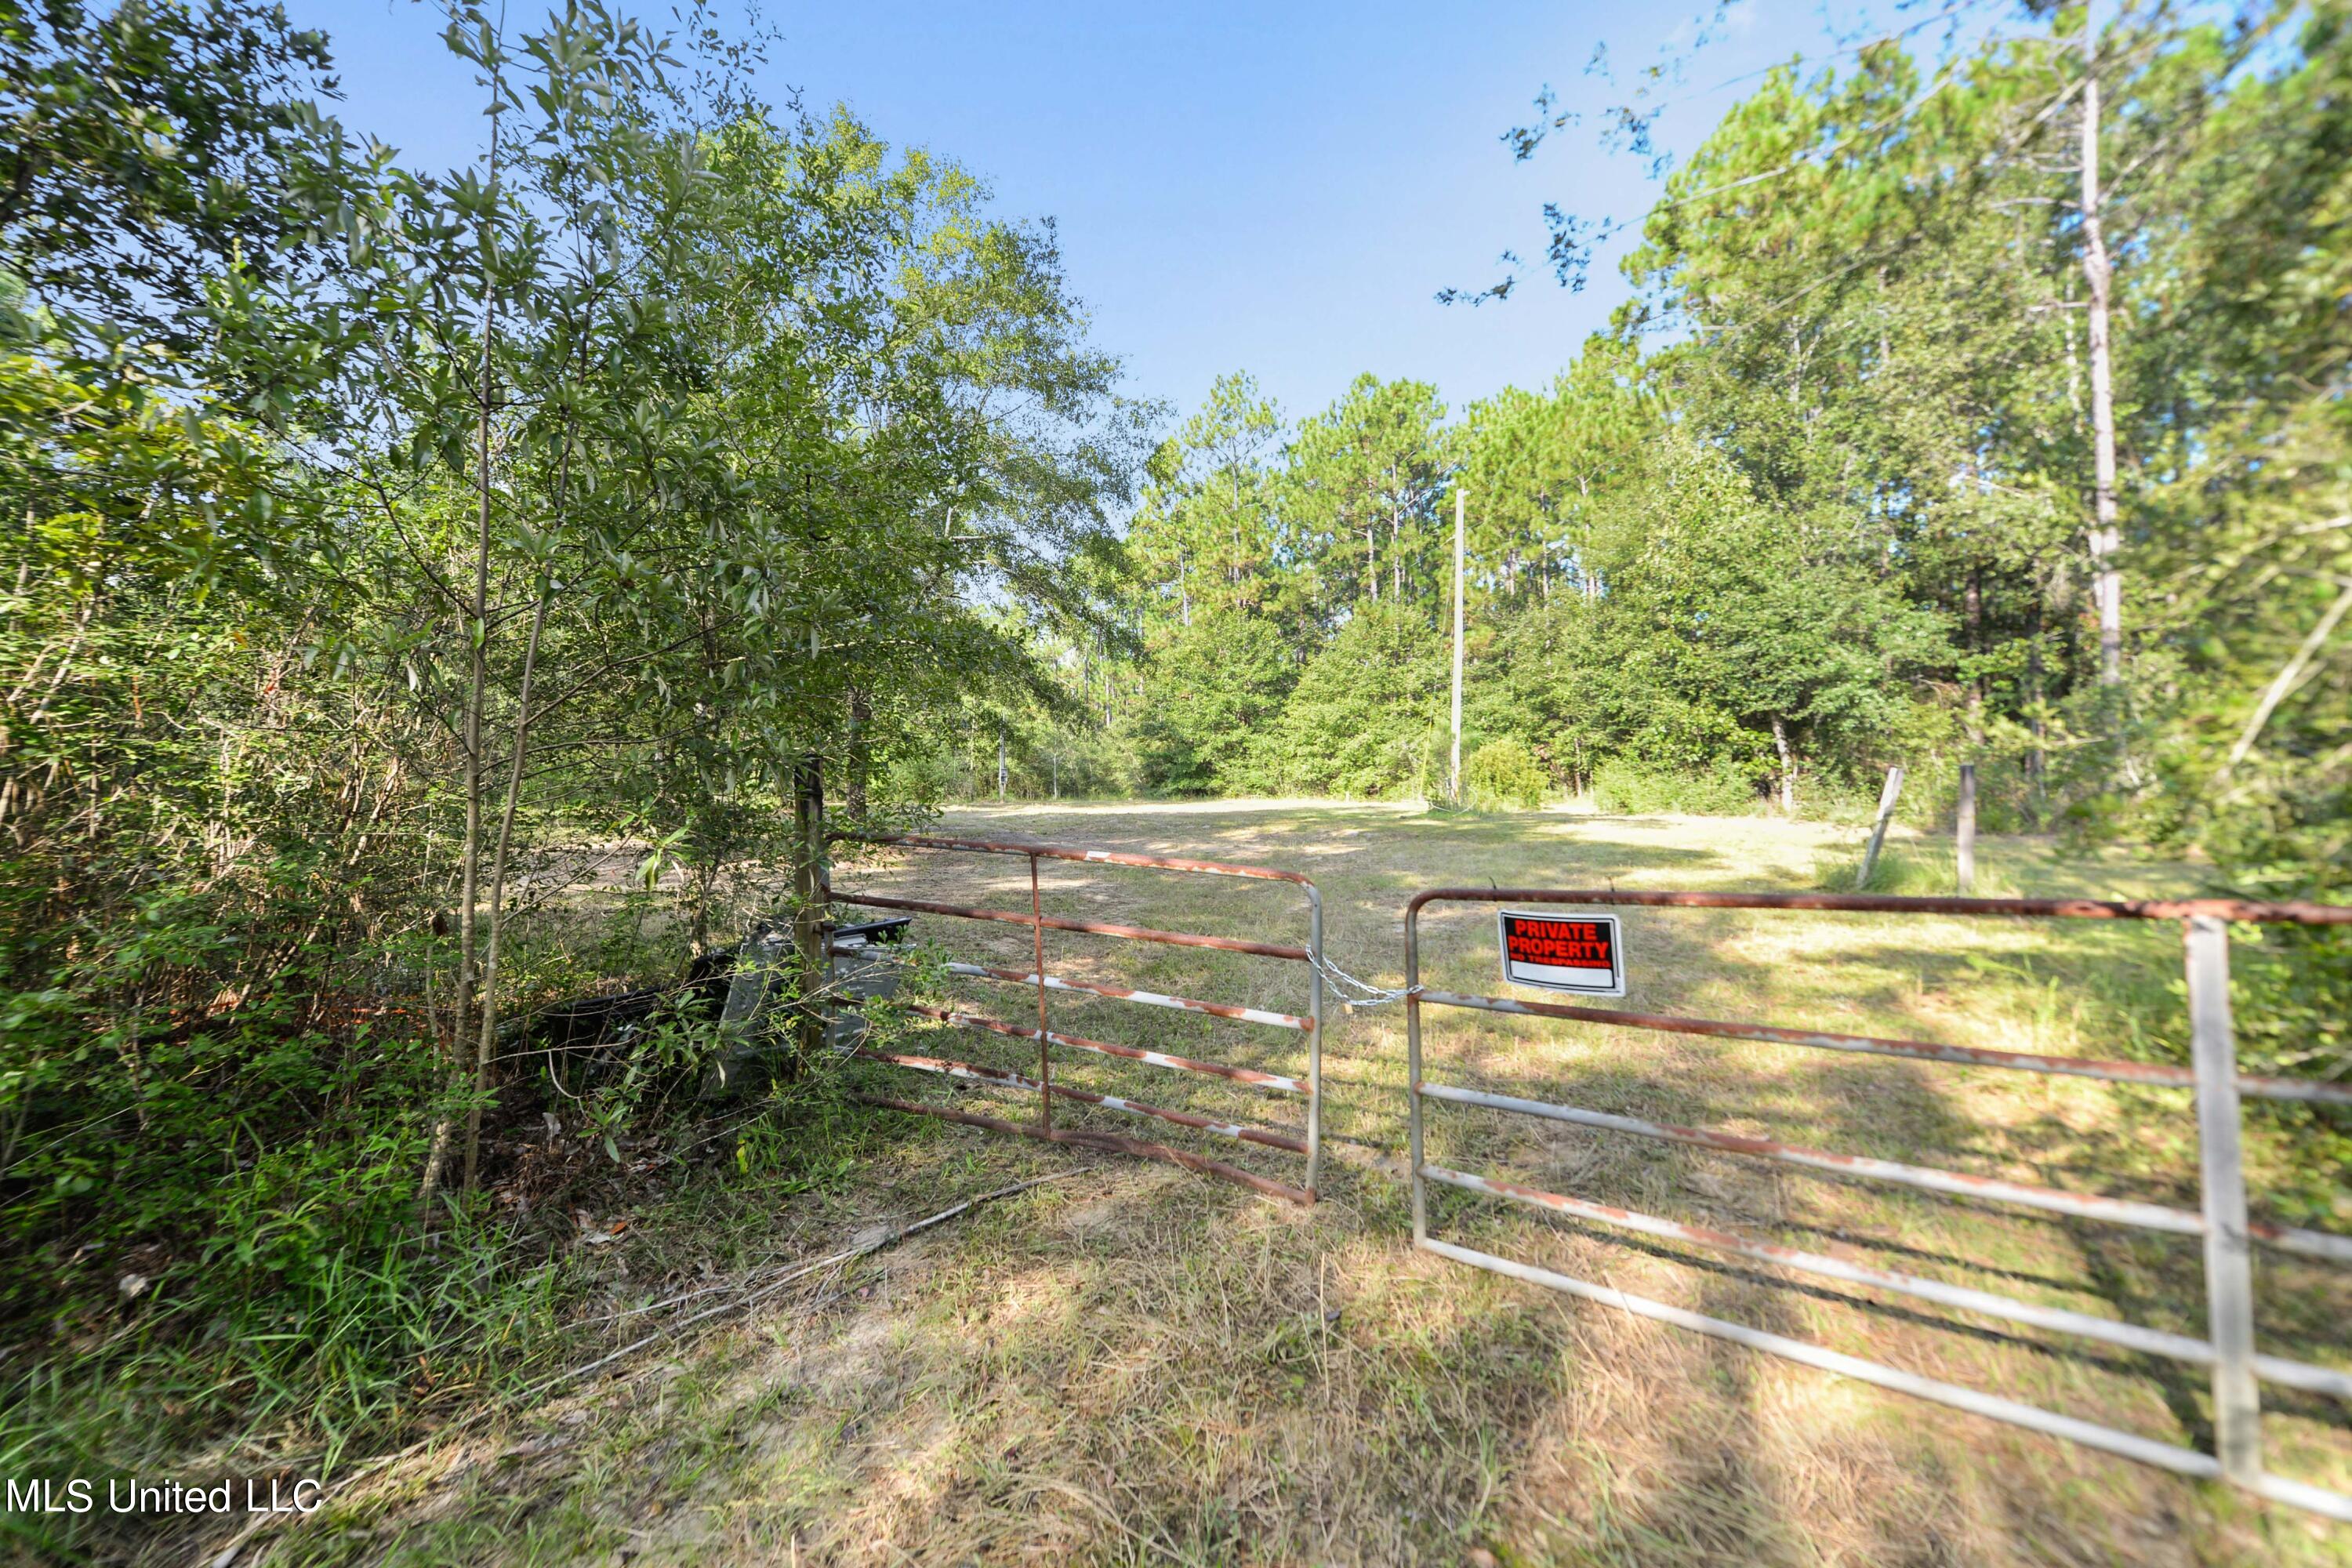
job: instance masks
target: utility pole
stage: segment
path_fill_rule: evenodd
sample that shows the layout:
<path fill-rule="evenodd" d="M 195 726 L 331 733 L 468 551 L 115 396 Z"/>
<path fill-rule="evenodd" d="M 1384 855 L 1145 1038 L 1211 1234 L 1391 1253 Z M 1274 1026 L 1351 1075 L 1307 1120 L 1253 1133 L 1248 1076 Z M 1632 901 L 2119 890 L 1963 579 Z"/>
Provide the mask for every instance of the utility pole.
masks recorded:
<path fill-rule="evenodd" d="M 1452 734 L 1449 789 L 1451 800 L 1458 806 L 1463 801 L 1461 753 L 1465 645 L 1465 490 L 1457 485 L 1454 493 L 1454 521 L 1453 592 L 1454 619 L 1451 711 Z"/>
<path fill-rule="evenodd" d="M 2099 620 L 2100 683 L 2110 687 L 2120 682 L 2120 577 L 2116 558 L 2120 543 L 2116 491 L 2116 478 L 2109 316 L 2111 264 L 2104 238 L 2100 173 L 2101 100 L 2098 60 L 2099 22 L 2097 0 L 2087 0 L 2084 26 L 2084 77 L 2081 139 L 2081 212 L 2084 248 L 2083 266 L 2088 288 L 2087 311 L 2095 464 L 2094 521 L 2087 541 L 2094 575 L 2094 598 Z"/>

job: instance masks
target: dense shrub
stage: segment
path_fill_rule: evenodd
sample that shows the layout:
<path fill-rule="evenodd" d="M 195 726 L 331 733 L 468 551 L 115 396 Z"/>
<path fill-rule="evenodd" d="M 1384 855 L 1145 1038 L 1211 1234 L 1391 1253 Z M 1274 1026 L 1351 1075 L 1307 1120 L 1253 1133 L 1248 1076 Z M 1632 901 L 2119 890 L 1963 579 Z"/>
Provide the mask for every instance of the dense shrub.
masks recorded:
<path fill-rule="evenodd" d="M 1671 771 L 1649 767 L 1623 758 L 1611 758 L 1594 770 L 1592 794 L 1595 805 L 1606 812 L 1627 814 L 1665 813 L 1723 816 L 1752 814 L 1761 805 L 1757 779 L 1733 766 L 1722 763 L 1706 771 Z"/>
<path fill-rule="evenodd" d="M 1444 704 L 1448 685 L 1444 644 L 1422 614 L 1404 606 L 1370 605 L 1353 616 L 1307 668 L 1260 751 L 1262 770 L 1283 788 L 1304 793 L 1381 799 L 1426 792 L 1433 773 L 1444 773 Z"/>
<path fill-rule="evenodd" d="M 262 0 L 9 10 L 17 201 L 0 205 L 0 1471 L 101 1403 L 113 1420 L 79 1425 L 129 1463 L 177 1433 L 280 1418 L 295 1441 L 339 1444 L 415 1389 L 463 1389 L 503 1346 L 566 1208 L 517 1175 L 569 1133 L 601 1174 L 690 1107 L 706 1037 L 685 1026 L 582 1046 L 600 1072 L 555 1097 L 527 1015 L 590 984 L 675 981 L 688 943 L 737 934 L 748 897 L 773 905 L 797 789 L 818 771 L 871 784 L 886 816 L 937 797 L 945 715 L 1048 679 L 1024 632 L 1088 606 L 1141 435 L 1110 401 L 1118 363 L 1087 344 L 1048 234 L 993 216 L 982 188 L 938 157 L 898 158 L 845 114 L 821 123 L 755 104 L 739 73 L 759 50 L 698 35 L 710 68 L 680 77 L 659 31 L 573 7 L 530 36 L 462 4 L 446 37 L 510 116 L 463 179 L 414 178 L 380 162 L 300 95 L 327 89 L 325 46 Z"/>
<path fill-rule="evenodd" d="M 919 807 L 929 809 L 966 784 L 966 775 L 955 758 L 943 749 L 911 749 L 891 761 L 886 779 L 886 794 Z"/>
<path fill-rule="evenodd" d="M 1466 804 L 1478 810 L 1534 809 L 1541 805 L 1548 782 L 1532 752 L 1519 741 L 1507 739 L 1487 742 L 1478 747 L 1465 763 L 1463 782 Z"/>
<path fill-rule="evenodd" d="M 1258 731 L 1274 721 L 1298 674 L 1276 628 L 1259 618 L 1204 610 L 1188 626 L 1179 629 L 1153 663 L 1148 704 L 1137 719 L 1134 730 L 1139 780 L 1150 793 L 1191 795 L 1235 793 L 1258 786 L 1254 747 Z"/>

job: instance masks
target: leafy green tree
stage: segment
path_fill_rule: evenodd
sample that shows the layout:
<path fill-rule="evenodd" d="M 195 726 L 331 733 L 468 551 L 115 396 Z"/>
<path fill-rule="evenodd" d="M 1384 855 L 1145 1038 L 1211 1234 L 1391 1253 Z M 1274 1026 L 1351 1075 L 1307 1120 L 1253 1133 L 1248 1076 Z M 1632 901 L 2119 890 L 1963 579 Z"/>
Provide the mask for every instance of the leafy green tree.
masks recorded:
<path fill-rule="evenodd" d="M 1876 763 L 1885 738 L 1897 733 L 1916 680 L 1947 657 L 1939 616 L 1906 601 L 1899 582 L 1824 543 L 1754 498 L 1744 475 L 1722 454 L 1675 431 L 1645 458 L 1646 484 L 1628 489 L 1601 549 L 1609 615 L 1623 627 L 1637 678 L 1678 700 L 1686 712 L 1720 714 L 1733 721 L 1759 757 L 1770 756 L 1785 809 L 1796 809 L 1796 775 L 1809 756 Z M 1636 737 L 1635 747 L 1663 757 L 1685 744 L 1659 717 L 1649 738 Z"/>
<path fill-rule="evenodd" d="M 1585 794 L 1601 762 L 1627 752 L 1636 738 L 1653 732 L 1653 715 L 1667 695 L 1629 664 L 1613 609 L 1600 595 L 1564 593 L 1490 610 L 1469 640 L 1465 710 L 1465 743 L 1481 744 L 1496 739 L 1517 739 L 1570 793 Z"/>
<path fill-rule="evenodd" d="M 1451 463 L 1441 429 L 1446 411 L 1434 388 L 1416 382 L 1384 383 L 1369 374 L 1360 376 L 1330 408 L 1303 423 L 1287 458 L 1283 504 L 1286 557 L 1307 568 L 1305 625 L 1326 634 L 1362 605 L 1419 605 L 1424 616 L 1433 616 L 1440 598 L 1441 557 L 1450 562 L 1450 544 L 1442 547 L 1436 516 Z"/>
<path fill-rule="evenodd" d="M 100 6 L 5 0 L 0 18 L 0 259 L 70 338 L 139 339 L 183 354 L 202 346 L 206 292 L 226 258 L 256 271 L 300 274 L 330 264 L 327 229 L 341 191 L 341 137 L 313 100 L 335 93 L 325 37 L 292 26 L 281 8 L 219 0 L 120 0 Z"/>
<path fill-rule="evenodd" d="M 1236 794 L 1262 786 L 1256 752 L 1260 735 L 1276 716 L 1300 674 L 1290 651 L 1269 621 L 1228 609 L 1202 612 L 1155 651 L 1148 680 L 1148 701 L 1133 730 L 1141 784 L 1153 792 L 1173 795 Z"/>
<path fill-rule="evenodd" d="M 1465 489 L 1471 591 L 1478 601 L 1515 602 L 1529 595 L 1549 597 L 1556 588 L 1597 596 L 1601 587 L 1591 556 L 1596 493 L 1604 493 L 1658 423 L 1654 392 L 1632 348 L 1619 339 L 1596 334 L 1544 395 L 1512 388 L 1465 411 L 1457 483 Z"/>
<path fill-rule="evenodd" d="M 1302 672 L 1279 721 L 1263 739 L 1260 769 L 1284 789 L 1358 798 L 1380 798 L 1428 791 L 1434 768 L 1443 767 L 1450 676 L 1445 646 L 1422 612 L 1391 600 L 1376 606 L 1367 602 Z"/>
<path fill-rule="evenodd" d="M 983 187 L 945 160 L 895 153 L 845 117 L 815 123 L 759 104 L 738 46 L 698 29 L 677 42 L 586 5 L 528 31 L 461 9 L 446 38 L 480 81 L 487 146 L 473 167 L 426 175 L 351 146 L 257 67 L 246 104 L 271 139 L 219 145 L 271 171 L 270 206 L 158 210 L 78 237 L 39 215 L 10 217 L 11 266 L 59 268 L 74 246 L 124 247 L 129 299 L 0 287 L 0 496 L 28 526 L 0 536 L 1 1135 L 13 1311 L 70 1314 L 110 1292 L 124 1247 L 189 1260 L 141 1303 L 159 1335 L 190 1316 L 222 1325 L 190 1421 L 212 1421 L 256 1385 L 303 1406 L 330 1358 L 336 1385 L 315 1416 L 348 1433 L 448 1331 L 410 1294 L 416 1189 L 495 1175 L 490 1115 L 519 1086 L 508 1019 L 591 974 L 669 975 L 685 932 L 723 934 L 730 874 L 782 847 L 778 824 L 812 758 L 864 760 L 883 784 L 966 703 L 1052 698 L 1031 628 L 1134 648 L 1114 527 L 1147 412 L 1123 405 L 1065 289 L 1051 231 L 994 216 Z M 671 938 L 618 950 L 549 909 L 595 841 L 634 838 L 646 875 L 686 869 Z M 498 1258 L 463 1254 L 482 1206 L 461 1200 L 438 1212 L 460 1291 L 505 1289 Z M 153 119 L 159 139 L 104 153 L 134 186 L 149 156 L 159 202 L 195 175 Z M 196 89 L 142 44 L 102 110 Z M 222 5 L 189 16 L 282 34 L 273 12 Z M 625 1076 L 680 1066 L 671 1030 Z M 37 21 L 64 38 L 79 12 Z"/>
<path fill-rule="evenodd" d="M 1182 627 L 1191 627 L 1200 611 L 1244 612 L 1260 608 L 1276 584 L 1276 522 L 1267 479 L 1284 432 L 1279 411 L 1244 374 L 1219 377 L 1203 405 L 1176 436 L 1162 443 L 1150 464 L 1151 480 L 1129 534 L 1139 569 L 1153 586 L 1155 613 Z"/>

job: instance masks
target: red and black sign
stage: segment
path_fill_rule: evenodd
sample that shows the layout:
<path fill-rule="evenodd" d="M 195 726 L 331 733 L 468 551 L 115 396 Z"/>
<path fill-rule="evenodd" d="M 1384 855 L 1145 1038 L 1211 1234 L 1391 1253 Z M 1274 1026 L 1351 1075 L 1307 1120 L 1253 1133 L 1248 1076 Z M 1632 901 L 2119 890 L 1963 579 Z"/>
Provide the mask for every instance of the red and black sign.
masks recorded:
<path fill-rule="evenodd" d="M 1625 993 L 1624 960 L 1618 916 L 1602 914 L 1539 914 L 1503 910 L 1499 917 L 1504 977 L 1510 984 L 1596 995 L 1621 996 Z"/>

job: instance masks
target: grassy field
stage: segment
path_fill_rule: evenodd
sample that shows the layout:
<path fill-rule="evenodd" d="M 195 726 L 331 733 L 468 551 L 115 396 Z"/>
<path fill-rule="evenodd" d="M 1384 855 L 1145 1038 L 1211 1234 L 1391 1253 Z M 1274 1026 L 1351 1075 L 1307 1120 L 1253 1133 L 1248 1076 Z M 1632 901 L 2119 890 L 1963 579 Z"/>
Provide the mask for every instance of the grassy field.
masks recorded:
<path fill-rule="evenodd" d="M 789 1137 L 808 1179 L 784 1190 L 755 1237 L 714 1231 L 682 1191 L 596 1253 L 583 1361 L 697 1309 L 656 1304 L 850 1243 L 1027 1176 L 1069 1173 L 793 1285 L 510 1418 L 454 1436 L 360 1481 L 315 1519 L 247 1547 L 280 1563 L 2311 1563 L 2352 1561 L 2352 1530 L 1413 1253 L 1403 1187 L 1403 1020 L 1391 1005 L 1331 1019 L 1324 1203 L 1308 1212 L 1172 1168 L 850 1106 L 752 1136 Z M 2051 1185 L 2197 1205 L 2189 1110 L 2182 1094 L 1431 1008 L 1425 1042 L 1431 1079 Z M 1628 1007 L 2062 1053 L 2185 1060 L 2176 928 L 1633 910 Z M 949 828 L 1268 864 L 1307 872 L 1325 891 L 1331 957 L 1360 977 L 1396 984 L 1405 899 L 1433 884 L 1813 889 L 1852 879 L 1858 833 L 1764 819 L 1432 816 L 1376 805 L 1223 803 L 965 809 Z M 1429 1152 L 1436 1162 L 2083 1311 L 2200 1333 L 2203 1291 L 2195 1242 L 1816 1177 L 1757 1162 L 1458 1108 L 1433 1107 Z M 1436 1234 L 1710 1313 L 2177 1442 L 2210 1443 L 2198 1371 L 1437 1191 Z M 1047 862 L 1040 884 L 1047 912 L 1294 942 L 1304 904 L 1288 887 Z M 1303 1012 L 1305 973 L 1263 958 L 1049 934 L 1049 969 L 1078 977 Z M 1056 1029 L 1274 1071 L 1302 1070 L 1300 1037 L 1242 1023 L 1056 995 Z M 1063 1051 L 1055 1077 L 1086 1089 L 1295 1131 L 1296 1099 L 1192 1075 Z M 2258 1261 L 2265 1349 L 2341 1365 L 2352 1281 L 2270 1256 Z M 1991 841 L 1983 879 L 1999 891 L 2138 896 L 2186 888 L 2185 868 L 2061 858 L 2043 842 Z M 915 854 L 841 871 L 836 886 L 1025 910 L 1023 861 Z M 2352 1487 L 2352 1418 L 2320 1399 L 2267 1389 L 2272 1468 L 2339 1488 Z M 2259 1209 L 2301 1223 L 2352 1226 L 2347 1193 L 2253 1111 L 2249 1170 Z M 1424 921 L 1424 980 L 1456 990 L 1498 991 L 1491 910 L 1452 906 Z M 1156 1139 L 1295 1181 L 1297 1157 L 1065 1103 L 1057 1121 Z M 998 1089 L 859 1064 L 849 1088 L 1020 1118 L 1034 1102 Z M 1026 931 L 922 917 L 925 942 L 980 962 L 1027 967 Z M 1034 1050 L 978 1031 L 918 1028 L 898 1048 L 1028 1071 Z M 1887 874 L 1906 891 L 1949 890 L 1948 846 L 1904 840 Z M 1030 992 L 959 981 L 959 1001 L 1014 1023 L 1034 1019 Z"/>

